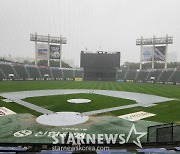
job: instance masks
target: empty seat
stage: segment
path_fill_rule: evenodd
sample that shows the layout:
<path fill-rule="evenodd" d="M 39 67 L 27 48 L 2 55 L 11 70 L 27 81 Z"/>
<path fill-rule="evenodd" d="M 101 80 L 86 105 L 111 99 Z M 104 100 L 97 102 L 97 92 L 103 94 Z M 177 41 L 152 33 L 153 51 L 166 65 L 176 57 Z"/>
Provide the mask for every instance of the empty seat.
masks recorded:
<path fill-rule="evenodd" d="M 84 76 L 84 71 L 82 70 L 74 70 L 75 76 L 75 78 L 83 78 Z"/>
<path fill-rule="evenodd" d="M 168 150 L 164 148 L 151 148 L 147 149 L 137 149 L 137 152 L 150 153 L 163 153 L 168 152 Z"/>
<path fill-rule="evenodd" d="M 175 72 L 172 77 L 171 76 L 170 82 L 180 82 L 180 71 L 178 70 L 179 71 L 175 71 Z"/>
<path fill-rule="evenodd" d="M 24 66 L 22 65 L 15 65 L 13 66 L 15 70 L 18 75 L 18 76 L 20 79 L 24 79 L 28 78 L 28 75 L 26 71 Z"/>
<path fill-rule="evenodd" d="M 62 70 L 58 68 L 51 68 L 51 70 L 53 78 L 63 78 Z"/>
<path fill-rule="evenodd" d="M 1 69 L 0 70 L 0 80 L 4 79 L 5 77 Z"/>
<path fill-rule="evenodd" d="M 135 80 L 137 72 L 138 71 L 130 70 L 128 72 L 127 70 L 126 80 Z"/>
<path fill-rule="evenodd" d="M 0 64 L 0 68 L 3 72 L 5 74 L 5 78 L 8 78 L 9 74 L 14 74 L 15 76 L 16 77 L 17 77 L 16 74 L 13 69 L 11 65 L 9 64 Z"/>
<path fill-rule="evenodd" d="M 41 76 L 39 72 L 37 67 L 31 66 L 26 66 L 26 68 L 30 76 L 30 78 L 41 78 Z"/>
<path fill-rule="evenodd" d="M 65 150 L 59 151 L 61 150 L 43 150 L 39 153 L 42 154 L 72 154 L 72 151 Z"/>
<path fill-rule="evenodd" d="M 51 76 L 52 78 L 50 71 L 51 70 L 47 67 L 39 67 L 40 72 L 43 78 L 45 74 L 48 74 L 50 78 Z"/>
<path fill-rule="evenodd" d="M 23 152 L 27 151 L 27 148 L 15 147 L 0 147 L 0 151 L 7 152 Z"/>
<path fill-rule="evenodd" d="M 73 69 L 65 68 L 63 70 L 63 74 L 65 79 L 69 78 L 73 79 L 74 77 L 74 73 Z"/>
<path fill-rule="evenodd" d="M 116 79 L 119 80 L 124 80 L 125 78 L 126 71 L 117 71 L 116 75 Z"/>
<path fill-rule="evenodd" d="M 124 153 L 128 154 L 127 150 L 125 149 L 116 149 L 118 150 L 115 149 L 113 150 L 97 150 L 96 153 L 99 154 L 119 154 Z"/>
<path fill-rule="evenodd" d="M 155 80 L 156 82 L 159 77 L 162 71 L 160 70 L 154 70 L 156 71 L 152 71 L 150 72 L 147 80 L 150 81 L 151 79 L 151 77 L 155 77 Z"/>
<path fill-rule="evenodd" d="M 171 71 L 163 71 L 163 72 L 160 77 L 158 81 L 163 82 L 168 82 L 168 81 L 170 77 L 174 71 L 170 70 Z"/>
<path fill-rule="evenodd" d="M 180 147 L 176 147 L 174 148 L 178 151 L 180 151 Z"/>
<path fill-rule="evenodd" d="M 140 73 L 139 71 L 136 79 L 136 81 L 145 81 L 147 78 L 149 72 L 145 71 L 140 71 Z"/>

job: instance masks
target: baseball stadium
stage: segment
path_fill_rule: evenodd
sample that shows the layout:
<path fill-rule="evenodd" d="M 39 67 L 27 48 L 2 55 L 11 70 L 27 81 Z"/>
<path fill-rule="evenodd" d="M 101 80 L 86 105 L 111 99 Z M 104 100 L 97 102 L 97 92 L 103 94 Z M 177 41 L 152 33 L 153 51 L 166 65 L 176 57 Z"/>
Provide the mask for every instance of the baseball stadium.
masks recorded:
<path fill-rule="evenodd" d="M 29 35 L 26 42 L 32 45 L 34 49 L 31 53 L 34 58 L 32 62 L 14 60 L 11 56 L 5 58 L 0 52 L 0 153 L 26 153 L 30 152 L 46 154 L 54 153 L 95 153 L 99 154 L 126 153 L 178 153 L 180 149 L 180 62 L 170 63 L 168 59 L 169 46 L 173 46 L 176 42 L 174 37 L 169 36 L 165 33 L 164 37 L 149 36 L 152 38 L 142 38 L 134 40 L 134 46 L 139 46 L 140 57 L 140 61 L 136 63 L 127 62 L 123 64 L 124 60 L 122 51 L 110 51 L 100 49 L 95 51 L 86 49 L 78 52 L 80 66 L 76 67 L 63 60 L 62 55 L 65 46 L 69 43 L 67 38 L 61 35 L 51 36 L 50 34 L 42 35 L 36 32 Z"/>

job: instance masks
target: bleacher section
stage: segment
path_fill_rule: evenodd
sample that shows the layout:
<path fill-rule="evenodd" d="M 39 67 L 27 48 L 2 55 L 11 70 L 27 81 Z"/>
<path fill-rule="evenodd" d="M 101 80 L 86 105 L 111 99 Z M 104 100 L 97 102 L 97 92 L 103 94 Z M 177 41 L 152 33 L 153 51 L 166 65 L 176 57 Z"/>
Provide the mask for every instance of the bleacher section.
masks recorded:
<path fill-rule="evenodd" d="M 13 67 L 16 72 L 18 75 L 19 79 L 25 79 L 29 78 L 29 77 L 24 66 L 25 65 L 14 65 Z"/>
<path fill-rule="evenodd" d="M 9 74 L 14 74 L 15 77 L 17 77 L 16 72 L 15 72 L 10 64 L 1 64 L 0 62 L 0 68 L 3 72 L 5 76 L 6 80 L 8 78 Z"/>
<path fill-rule="evenodd" d="M 50 70 L 48 67 L 39 67 L 40 72 L 43 78 L 44 76 L 44 75 L 48 74 L 50 78 L 52 78 Z"/>
<path fill-rule="evenodd" d="M 33 66 L 25 66 L 29 74 L 30 78 L 37 79 L 37 78 L 41 78 L 41 75 L 37 67 Z"/>
<path fill-rule="evenodd" d="M 142 82 L 146 81 L 147 78 L 149 73 L 148 71 L 139 71 L 137 75 L 136 81 L 138 81 Z"/>
<path fill-rule="evenodd" d="M 84 77 L 84 71 L 82 68 L 76 69 L 71 68 L 47 67 L 37 67 L 33 65 L 28 65 L 16 64 L 4 63 L 0 63 L 0 81 L 4 80 L 11 79 L 9 75 L 10 74 L 14 74 L 14 80 L 18 80 L 45 79 L 45 75 L 49 74 L 48 75 L 48 77 L 46 75 L 46 80 L 48 80 L 48 78 L 57 80 L 71 80 L 82 81 Z M 170 69 L 166 69 L 168 70 L 143 70 L 139 71 L 131 70 L 126 71 L 118 70 L 116 73 L 116 80 L 124 82 L 125 81 L 142 82 L 146 82 L 161 83 L 180 84 L 180 70 Z M 152 77 L 154 78 L 152 81 Z"/>
<path fill-rule="evenodd" d="M 136 78 L 137 72 L 138 71 L 131 70 L 127 71 L 127 73 L 125 77 L 126 80 L 133 80 L 133 82 Z"/>
<path fill-rule="evenodd" d="M 56 68 L 52 67 L 54 68 L 50 68 L 52 73 L 52 77 L 55 79 L 63 79 L 63 74 L 62 69 Z"/>
<path fill-rule="evenodd" d="M 119 81 L 124 81 L 125 79 L 125 77 L 126 71 L 124 71 L 118 70 L 116 74 L 116 79 Z"/>
<path fill-rule="evenodd" d="M 4 80 L 2 79 L 5 78 L 3 73 L 0 68 L 0 81 Z"/>
<path fill-rule="evenodd" d="M 168 82 L 169 80 L 169 79 L 174 71 L 175 70 L 170 70 L 166 71 L 167 70 L 163 71 L 160 77 L 159 78 L 158 82 Z"/>
<path fill-rule="evenodd" d="M 70 79 L 74 79 L 75 77 L 73 69 L 65 68 L 63 70 L 64 79 L 68 79 L 66 80 Z"/>
<path fill-rule="evenodd" d="M 76 69 L 74 70 L 75 76 L 75 78 L 84 78 L 84 71 L 81 69 Z"/>
<path fill-rule="evenodd" d="M 170 82 L 176 82 L 180 83 L 180 70 L 177 71 L 176 70 L 170 80 Z"/>
<path fill-rule="evenodd" d="M 155 81 L 157 81 L 162 71 L 160 70 L 156 70 L 154 71 L 150 71 L 147 81 L 150 81 L 151 79 L 151 77 L 155 77 Z"/>

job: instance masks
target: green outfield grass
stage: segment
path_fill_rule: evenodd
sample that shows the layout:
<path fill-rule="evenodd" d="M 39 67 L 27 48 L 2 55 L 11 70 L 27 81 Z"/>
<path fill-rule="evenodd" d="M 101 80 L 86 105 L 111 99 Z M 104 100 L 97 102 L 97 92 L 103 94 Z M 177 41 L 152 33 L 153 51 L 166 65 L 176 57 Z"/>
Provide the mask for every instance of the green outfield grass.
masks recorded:
<path fill-rule="evenodd" d="M 142 110 L 157 114 L 157 116 L 150 118 L 147 119 L 150 120 L 161 122 L 172 122 L 179 123 L 180 119 L 179 113 L 180 109 L 180 86 L 169 85 L 159 84 L 135 83 L 131 83 L 109 82 L 101 82 L 85 81 L 81 82 L 69 81 L 15 81 L 13 82 L 0 82 L 0 93 L 4 92 L 17 91 L 33 90 L 54 89 L 95 89 L 112 90 L 125 91 L 136 92 L 140 93 L 151 94 L 165 97 L 178 99 L 172 101 L 160 103 L 158 105 L 147 108 L 140 107 L 116 111 L 106 113 L 106 115 L 110 114 L 115 116 L 123 114 Z M 0 106 L 6 106 L 16 112 L 19 113 L 25 112 L 32 113 L 35 115 L 39 114 L 35 112 L 16 104 L 8 104 L 1 101 L 0 102 Z M 86 108 L 83 109 L 86 110 Z"/>
<path fill-rule="evenodd" d="M 120 106 L 132 104 L 137 102 L 131 100 L 123 99 L 112 97 L 99 95 L 97 94 L 68 94 L 66 95 L 62 95 L 48 96 L 34 97 L 25 99 L 25 101 L 29 102 L 47 109 L 49 109 L 52 111 L 58 112 L 63 111 L 67 111 L 84 112 L 102 109 L 107 108 L 115 107 Z M 89 99 L 92 101 L 89 103 L 78 104 L 68 103 L 67 100 L 70 99 L 79 99 L 77 98 Z"/>
<path fill-rule="evenodd" d="M 37 112 L 33 111 L 32 110 L 25 107 L 21 105 L 17 104 L 13 102 L 11 103 L 7 103 L 1 100 L 1 99 L 5 99 L 4 98 L 0 96 L 0 107 L 5 107 L 17 113 L 30 113 L 36 116 L 40 116 L 41 114 Z"/>

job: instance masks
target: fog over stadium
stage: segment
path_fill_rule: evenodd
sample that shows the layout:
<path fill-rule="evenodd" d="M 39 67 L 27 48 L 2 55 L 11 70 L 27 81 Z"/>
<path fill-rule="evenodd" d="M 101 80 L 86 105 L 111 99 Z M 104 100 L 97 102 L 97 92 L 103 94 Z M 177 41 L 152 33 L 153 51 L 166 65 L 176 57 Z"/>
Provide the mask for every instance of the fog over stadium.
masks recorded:
<path fill-rule="evenodd" d="M 67 44 L 62 46 L 62 59 L 71 60 L 73 61 L 75 65 L 79 66 L 80 60 L 80 52 L 86 49 L 93 52 L 100 50 L 107 51 L 120 51 L 122 56 L 121 59 L 121 64 L 126 61 L 135 62 L 139 62 L 140 58 L 140 47 L 136 45 L 136 39 L 142 36 L 145 38 L 150 38 L 154 35 L 157 37 L 165 37 L 167 34 L 174 37 L 173 44 L 168 46 L 168 53 L 172 53 L 177 58 L 173 61 L 180 61 L 180 1 L 178 0 L 100 0 L 25 0 L 0 0 L 0 57 L 6 56 L 21 57 L 29 57 L 34 58 L 35 47 L 34 46 L 34 42 L 30 42 L 30 33 L 36 33 L 43 35 L 47 35 L 48 33 L 53 36 L 62 36 L 67 38 Z"/>

